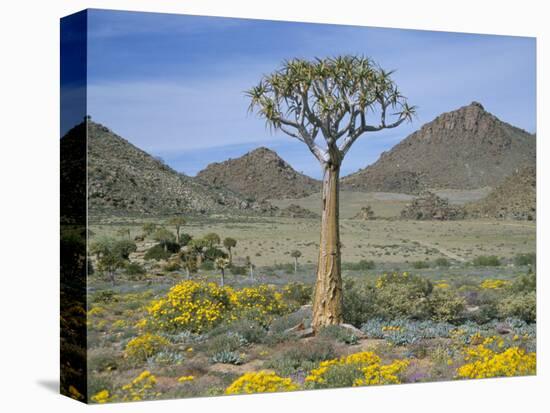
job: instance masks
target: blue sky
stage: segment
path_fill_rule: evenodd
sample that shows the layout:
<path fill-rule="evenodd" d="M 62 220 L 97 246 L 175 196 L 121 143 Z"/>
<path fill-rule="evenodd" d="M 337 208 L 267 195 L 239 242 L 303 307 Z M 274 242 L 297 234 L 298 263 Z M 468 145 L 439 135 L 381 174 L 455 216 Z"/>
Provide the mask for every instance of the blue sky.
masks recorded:
<path fill-rule="evenodd" d="M 308 59 L 343 54 L 368 55 L 386 69 L 397 69 L 394 78 L 411 103 L 418 106 L 418 116 L 413 123 L 392 130 L 368 134 L 359 139 L 347 156 L 342 168 L 343 174 L 350 173 L 375 161 L 379 156 L 409 134 L 442 113 L 476 101 L 504 121 L 534 133 L 536 127 L 535 40 L 530 38 L 375 28 L 145 13 L 91 10 L 88 15 L 88 112 L 95 121 L 102 123 L 137 146 L 163 159 L 176 170 L 193 176 L 209 163 L 237 157 L 259 146 L 265 146 L 275 150 L 296 169 L 314 177 L 320 177 L 320 167 L 305 146 L 280 132 L 274 133 L 266 129 L 263 119 L 247 113 L 248 101 L 242 92 L 256 84 L 262 76 L 278 68 L 283 60 L 296 57 Z"/>

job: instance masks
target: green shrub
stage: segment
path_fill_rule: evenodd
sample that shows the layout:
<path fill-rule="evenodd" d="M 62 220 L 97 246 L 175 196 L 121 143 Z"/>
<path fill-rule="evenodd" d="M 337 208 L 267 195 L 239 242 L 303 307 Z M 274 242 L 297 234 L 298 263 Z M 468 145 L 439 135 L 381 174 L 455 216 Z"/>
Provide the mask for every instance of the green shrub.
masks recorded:
<path fill-rule="evenodd" d="M 218 248 L 212 246 L 212 247 L 207 248 L 207 249 L 204 253 L 204 257 L 206 261 L 214 261 L 218 258 L 227 258 L 228 256 L 225 252 Z"/>
<path fill-rule="evenodd" d="M 144 268 L 139 264 L 135 262 L 130 262 L 132 263 L 127 263 L 125 267 L 125 273 L 132 278 L 136 279 L 143 278 L 140 276 L 143 276 L 146 272 Z"/>
<path fill-rule="evenodd" d="M 204 271 L 210 271 L 214 270 L 214 263 L 211 261 L 203 261 L 200 266 L 200 269 Z"/>
<path fill-rule="evenodd" d="M 179 243 L 180 247 L 182 247 L 187 246 L 190 241 L 192 240 L 192 236 L 190 234 L 186 233 L 181 233 L 179 239 Z"/>
<path fill-rule="evenodd" d="M 511 291 L 516 293 L 523 292 L 532 292 L 536 291 L 536 274 L 527 274 L 515 278 L 509 288 Z"/>
<path fill-rule="evenodd" d="M 146 260 L 154 260 L 158 261 L 163 260 L 167 260 L 172 254 L 169 252 L 165 251 L 163 247 L 158 244 L 148 249 L 144 256 L 145 261 Z"/>
<path fill-rule="evenodd" d="M 530 323 L 536 322 L 536 293 L 533 291 L 530 292 L 513 294 L 505 298 L 497 304 L 497 307 L 500 318 L 505 318 L 509 317 L 518 318 Z"/>
<path fill-rule="evenodd" d="M 291 303 L 294 303 L 300 306 L 302 305 L 309 304 L 311 300 L 313 290 L 313 286 L 309 285 L 299 282 L 289 282 L 283 289 L 283 296 L 285 300 Z"/>
<path fill-rule="evenodd" d="M 246 275 L 247 273 L 247 268 L 244 266 L 240 266 L 232 265 L 229 267 L 231 274 L 236 275 Z"/>
<path fill-rule="evenodd" d="M 113 351 L 106 348 L 103 351 L 96 350 L 93 352 L 91 352 L 88 358 L 88 369 L 92 371 L 99 372 L 103 372 L 115 370 L 117 369 L 120 362 L 120 356 L 113 354 Z"/>
<path fill-rule="evenodd" d="M 129 257 L 130 253 L 135 252 L 137 249 L 135 242 L 127 240 L 121 240 L 115 242 L 112 247 L 112 252 L 117 255 L 123 259 L 127 260 Z"/>
<path fill-rule="evenodd" d="M 463 313 L 465 309 L 465 300 L 453 291 L 445 289 L 434 289 L 428 298 L 430 306 L 431 319 L 438 322 L 442 322 L 455 323 L 459 321 L 463 318 Z"/>
<path fill-rule="evenodd" d="M 107 304 L 118 301 L 118 300 L 114 291 L 110 290 L 102 290 L 104 291 L 99 291 L 94 293 L 91 298 L 91 302 L 94 303 L 103 303 Z"/>
<path fill-rule="evenodd" d="M 370 260 L 360 260 L 359 262 L 355 263 L 343 263 L 342 265 L 342 269 L 344 270 L 355 271 L 365 271 L 374 269 L 376 266 L 374 261 Z"/>
<path fill-rule="evenodd" d="M 317 339 L 306 343 L 298 342 L 292 347 L 280 353 L 275 354 L 272 358 L 265 363 L 266 368 L 274 369 L 277 373 L 283 376 L 288 376 L 297 372 L 306 372 L 315 367 L 319 362 L 336 358 L 336 353 L 333 345 L 326 341 Z"/>
<path fill-rule="evenodd" d="M 448 259 L 442 257 L 435 259 L 435 265 L 438 267 L 442 268 L 446 268 L 450 267 L 450 263 Z"/>
<path fill-rule="evenodd" d="M 179 252 L 181 247 L 179 246 L 181 245 L 173 241 L 168 241 L 164 240 L 166 241 L 161 241 L 159 244 L 162 248 L 166 250 L 170 253 L 174 254 Z"/>
<path fill-rule="evenodd" d="M 217 354 L 224 352 L 233 352 L 249 344 L 246 339 L 239 334 L 234 333 L 230 331 L 229 331 L 210 337 L 204 344 L 205 349 L 207 354 L 212 357 Z"/>
<path fill-rule="evenodd" d="M 428 268 L 430 267 L 429 262 L 425 261 L 416 261 L 412 263 L 413 268 L 418 269 L 423 269 Z"/>
<path fill-rule="evenodd" d="M 345 279 L 343 284 L 343 317 L 345 322 L 359 328 L 363 324 L 375 316 L 374 308 L 375 294 L 374 287 L 366 284 L 360 285 L 358 286 L 354 280 L 349 279 Z"/>
<path fill-rule="evenodd" d="M 341 326 L 336 325 L 332 325 L 324 328 L 318 333 L 319 338 L 325 338 L 334 340 L 350 345 L 354 345 L 358 343 L 358 337 L 347 329 Z"/>
<path fill-rule="evenodd" d="M 397 318 L 426 319 L 430 317 L 431 310 L 429 305 L 428 296 L 433 292 L 433 284 L 426 278 L 405 273 L 398 273 L 386 274 L 378 278 L 375 287 L 374 313 L 382 318 L 390 320 Z"/>
<path fill-rule="evenodd" d="M 493 256 L 479 256 L 475 258 L 474 258 L 473 262 L 472 262 L 474 266 L 500 266 L 501 264 L 500 260 L 497 256 L 491 255 Z"/>
<path fill-rule="evenodd" d="M 239 344 L 244 345 L 244 343 L 251 344 L 259 343 L 263 342 L 267 334 L 267 330 L 256 321 L 245 319 L 241 319 L 220 325 L 210 332 L 209 336 L 212 337 L 219 335 L 224 335 L 229 334 L 239 338 Z"/>
<path fill-rule="evenodd" d="M 525 254 L 519 254 L 515 256 L 514 261 L 515 265 L 518 266 L 536 266 L 536 253 L 529 253 Z"/>

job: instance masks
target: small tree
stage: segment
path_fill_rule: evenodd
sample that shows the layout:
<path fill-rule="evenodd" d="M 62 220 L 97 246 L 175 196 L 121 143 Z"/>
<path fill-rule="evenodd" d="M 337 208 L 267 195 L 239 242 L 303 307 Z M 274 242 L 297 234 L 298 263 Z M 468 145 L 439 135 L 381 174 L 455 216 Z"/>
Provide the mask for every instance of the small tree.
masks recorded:
<path fill-rule="evenodd" d="M 293 250 L 290 255 L 294 258 L 294 271 L 295 275 L 297 273 L 298 263 L 298 257 L 299 259 L 302 255 L 302 253 L 298 250 Z"/>
<path fill-rule="evenodd" d="M 127 237 L 129 241 L 131 238 L 131 232 L 129 227 L 125 227 L 127 228 L 121 228 L 117 230 L 117 235 L 121 236 L 122 237 Z"/>
<path fill-rule="evenodd" d="M 160 227 L 154 232 L 153 237 L 154 240 L 159 242 L 164 248 L 164 249 L 167 253 L 168 250 L 168 243 L 172 242 L 176 239 L 175 238 L 174 234 L 170 231 L 163 227 Z"/>
<path fill-rule="evenodd" d="M 196 257 L 197 263 L 197 267 L 200 267 L 204 259 L 204 255 L 206 251 L 209 247 L 208 246 L 208 242 L 203 239 L 192 239 L 188 244 L 187 246 L 190 250 L 194 252 Z"/>
<path fill-rule="evenodd" d="M 168 224 L 174 226 L 176 230 L 176 241 L 179 245 L 180 241 L 180 230 L 182 226 L 186 224 L 186 220 L 184 218 L 180 216 L 175 216 L 177 217 L 172 217 L 168 222 Z"/>
<path fill-rule="evenodd" d="M 98 262 L 98 269 L 108 276 L 113 286 L 115 285 L 115 274 L 116 270 L 123 267 L 125 263 L 122 257 L 121 257 L 113 251 L 109 251 L 101 256 Z"/>
<path fill-rule="evenodd" d="M 226 258 L 220 258 L 222 257 L 215 259 L 214 264 L 216 269 L 220 270 L 221 276 L 221 287 L 224 287 L 225 279 L 225 270 L 229 265 L 229 260 Z"/>
<path fill-rule="evenodd" d="M 335 58 L 318 59 L 311 61 L 296 59 L 286 62 L 281 69 L 263 77 L 257 86 L 246 92 L 251 99 L 250 110 L 257 110 L 258 114 L 265 119 L 268 125 L 304 143 L 320 164 L 323 172 L 321 232 L 316 284 L 313 302 L 313 314 L 312 325 L 315 332 L 326 326 L 343 323 L 343 308 L 339 222 L 339 178 L 342 161 L 356 140 L 363 134 L 396 127 L 412 117 L 416 109 L 409 105 L 391 78 L 391 72 L 385 71 L 368 58 L 353 56 L 340 56 Z M 379 121 L 372 123 L 372 117 L 378 117 Z"/>
<path fill-rule="evenodd" d="M 250 256 L 246 256 L 246 265 L 249 269 L 249 273 L 250 281 L 253 281 L 254 279 L 254 267 L 255 267 L 250 258 Z"/>
<path fill-rule="evenodd" d="M 95 255 L 98 261 L 101 257 L 101 256 L 109 252 L 115 242 L 112 238 L 102 237 L 91 243 L 89 253 Z"/>
<path fill-rule="evenodd" d="M 236 247 L 237 243 L 237 242 L 235 239 L 228 237 L 223 240 L 223 244 L 226 249 L 227 249 L 229 256 L 230 266 L 232 263 L 232 249 Z"/>
<path fill-rule="evenodd" d="M 156 230 L 157 226 L 156 224 L 152 223 L 144 223 L 142 226 L 143 235 L 146 237 L 149 236 Z"/>
<path fill-rule="evenodd" d="M 136 246 L 135 242 L 128 240 L 121 240 L 116 242 L 110 247 L 110 251 L 116 255 L 121 257 L 122 259 L 127 260 L 129 259 L 129 255 L 137 250 L 137 246 Z"/>
<path fill-rule="evenodd" d="M 203 240 L 209 245 L 207 246 L 211 248 L 218 245 L 222 242 L 221 241 L 220 237 L 218 234 L 214 233 L 207 233 L 203 238 Z"/>
<path fill-rule="evenodd" d="M 186 270 L 187 279 L 190 279 L 190 274 L 196 272 L 198 268 L 197 265 L 197 252 L 191 248 L 185 247 L 180 254 L 180 260 L 181 258 L 183 268 Z"/>

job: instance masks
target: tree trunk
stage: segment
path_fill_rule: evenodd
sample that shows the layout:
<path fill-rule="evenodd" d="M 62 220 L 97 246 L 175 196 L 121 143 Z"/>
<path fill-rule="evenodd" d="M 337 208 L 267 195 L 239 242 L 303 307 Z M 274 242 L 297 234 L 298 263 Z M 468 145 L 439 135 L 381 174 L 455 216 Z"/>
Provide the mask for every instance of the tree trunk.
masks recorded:
<path fill-rule="evenodd" d="M 180 228 L 178 227 L 176 227 L 176 241 L 179 245 L 180 241 Z"/>
<path fill-rule="evenodd" d="M 253 266 L 251 265 L 250 264 L 249 269 L 250 280 L 253 281 L 254 279 Z"/>
<path fill-rule="evenodd" d="M 187 280 L 190 280 L 190 271 L 189 266 L 186 266 L 186 272 Z"/>
<path fill-rule="evenodd" d="M 313 302 L 313 314 L 312 327 L 316 333 L 323 327 L 343 323 L 343 312 L 340 243 L 339 226 L 339 165 L 329 164 L 325 166 L 322 191 L 322 211 L 321 232 L 316 284 Z"/>
<path fill-rule="evenodd" d="M 221 287 L 224 287 L 224 277 L 225 279 L 224 269 L 221 269 Z"/>
<path fill-rule="evenodd" d="M 296 257 L 293 259 L 295 260 L 294 267 L 294 272 L 296 275 L 297 271 L 298 263 L 298 258 Z"/>

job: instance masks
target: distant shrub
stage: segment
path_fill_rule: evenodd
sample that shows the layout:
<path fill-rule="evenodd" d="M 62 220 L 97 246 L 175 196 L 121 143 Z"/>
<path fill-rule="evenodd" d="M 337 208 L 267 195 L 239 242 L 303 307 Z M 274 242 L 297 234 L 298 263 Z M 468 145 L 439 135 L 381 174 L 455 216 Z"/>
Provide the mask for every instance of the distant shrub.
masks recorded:
<path fill-rule="evenodd" d="M 229 267 L 231 274 L 236 275 L 246 275 L 247 273 L 247 267 L 243 266 L 232 265 Z"/>
<path fill-rule="evenodd" d="M 265 367 L 274 370 L 279 374 L 286 376 L 299 372 L 306 372 L 312 369 L 320 362 L 332 359 L 337 356 L 335 350 L 332 344 L 324 340 L 314 340 L 307 344 L 299 342 L 292 347 L 280 353 L 275 354 L 272 358 L 265 363 Z"/>
<path fill-rule="evenodd" d="M 289 282 L 283 289 L 283 296 L 286 301 L 300 305 L 310 304 L 313 290 L 313 286 L 309 285 L 299 282 Z"/>
<path fill-rule="evenodd" d="M 174 260 L 175 261 L 170 261 L 166 263 L 163 267 L 163 270 L 169 272 L 177 271 L 181 269 L 181 264 L 178 262 Z"/>
<path fill-rule="evenodd" d="M 169 252 L 165 251 L 165 250 L 162 246 L 158 244 L 148 249 L 144 256 L 145 261 L 146 260 L 154 260 L 158 261 L 163 260 L 167 260 L 172 254 Z"/>
<path fill-rule="evenodd" d="M 118 300 L 114 291 L 110 290 L 102 290 L 104 291 L 99 291 L 95 293 L 91 296 L 91 302 L 96 303 L 103 303 L 107 304 L 118 301 Z"/>
<path fill-rule="evenodd" d="M 210 338 L 217 335 L 229 333 L 238 337 L 239 339 L 239 343 L 244 345 L 249 344 L 259 343 L 263 342 L 267 334 L 267 330 L 257 322 L 253 320 L 244 319 L 240 319 L 225 323 L 217 327 L 209 333 Z"/>
<path fill-rule="evenodd" d="M 482 256 L 484 255 L 474 258 L 473 262 L 472 262 L 474 266 L 500 266 L 501 264 L 500 260 L 497 256 L 491 255 L 493 256 Z"/>
<path fill-rule="evenodd" d="M 132 278 L 138 279 L 146 273 L 145 269 L 140 264 L 135 262 L 131 262 L 126 265 L 124 270 L 126 274 Z"/>
<path fill-rule="evenodd" d="M 115 242 L 112 247 L 112 252 L 117 255 L 126 260 L 129 258 L 130 253 L 135 252 L 137 249 L 136 243 L 132 241 L 126 240 L 121 240 Z"/>
<path fill-rule="evenodd" d="M 216 247 L 212 246 L 212 247 L 207 248 L 205 252 L 204 253 L 204 257 L 206 261 L 214 261 L 218 258 L 227 258 L 228 256 L 229 255 L 222 250 Z"/>
<path fill-rule="evenodd" d="M 214 270 L 214 262 L 210 261 L 203 261 L 200 266 L 200 269 L 204 271 L 210 271 Z"/>
<path fill-rule="evenodd" d="M 355 263 L 343 263 L 342 265 L 342 269 L 344 270 L 355 271 L 365 271 L 374 269 L 376 266 L 374 261 L 370 260 L 360 260 L 359 262 Z"/>
<path fill-rule="evenodd" d="M 416 261 L 412 263 L 413 268 L 418 269 L 422 269 L 429 268 L 430 266 L 428 262 L 426 261 Z"/>
<path fill-rule="evenodd" d="M 522 275 L 513 280 L 509 287 L 510 291 L 517 293 L 522 292 L 532 292 L 536 291 L 536 274 L 525 274 L 527 275 Z"/>
<path fill-rule="evenodd" d="M 497 305 L 497 307 L 500 318 L 512 317 L 520 319 L 530 323 L 536 322 L 536 294 L 533 290 L 532 292 L 520 293 L 513 294 L 501 300 Z"/>
<path fill-rule="evenodd" d="M 442 257 L 435 259 L 435 265 L 438 267 L 442 268 L 446 268 L 450 267 L 450 263 L 448 259 Z"/>
<path fill-rule="evenodd" d="M 180 247 L 182 247 L 187 246 L 190 241 L 192 240 L 192 236 L 190 234 L 186 233 L 181 233 L 179 239 L 179 243 Z"/>
<path fill-rule="evenodd" d="M 162 248 L 173 254 L 179 252 L 181 247 L 179 246 L 181 245 L 174 241 L 161 241 L 159 244 Z"/>
<path fill-rule="evenodd" d="M 514 261 L 515 265 L 518 266 L 536 266 L 536 253 L 529 253 L 525 254 L 519 254 L 515 256 Z"/>

